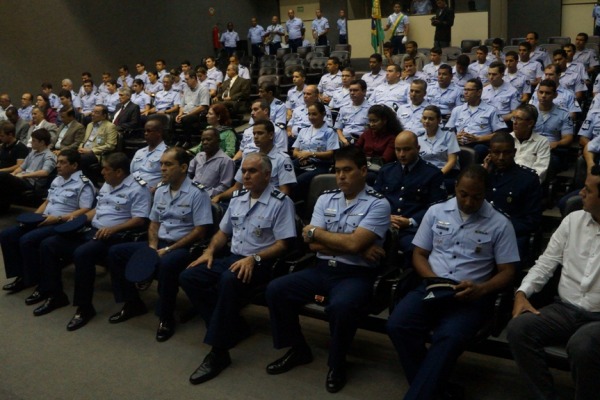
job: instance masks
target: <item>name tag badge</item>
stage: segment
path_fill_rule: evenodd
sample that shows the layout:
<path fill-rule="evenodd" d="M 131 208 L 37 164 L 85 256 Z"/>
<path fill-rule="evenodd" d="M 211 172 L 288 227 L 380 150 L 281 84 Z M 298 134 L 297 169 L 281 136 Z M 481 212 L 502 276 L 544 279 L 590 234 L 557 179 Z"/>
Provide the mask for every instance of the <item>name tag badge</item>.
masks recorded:
<path fill-rule="evenodd" d="M 324 210 L 324 216 L 331 217 L 335 217 L 337 215 L 337 211 L 336 209 L 328 208 Z"/>

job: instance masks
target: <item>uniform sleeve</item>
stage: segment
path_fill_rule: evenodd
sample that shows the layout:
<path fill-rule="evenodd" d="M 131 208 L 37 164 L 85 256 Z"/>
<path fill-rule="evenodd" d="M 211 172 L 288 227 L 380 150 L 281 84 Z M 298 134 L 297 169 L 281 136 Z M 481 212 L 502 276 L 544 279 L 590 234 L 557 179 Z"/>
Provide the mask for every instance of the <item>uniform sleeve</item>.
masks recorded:
<path fill-rule="evenodd" d="M 211 197 L 216 195 L 222 193 L 230 187 L 231 187 L 231 183 L 234 176 L 235 164 L 233 160 L 229 159 L 225 159 L 221 165 L 220 171 L 219 184 L 212 190 Z M 240 182 L 241 180 L 241 168 L 240 170 Z"/>
<path fill-rule="evenodd" d="M 494 255 L 496 264 L 504 264 L 515 263 L 520 261 L 515 232 L 512 223 L 507 219 L 505 224 L 502 227 L 494 243 Z M 500 214 L 498 215 L 502 218 L 506 218 Z"/>
<path fill-rule="evenodd" d="M 451 113 L 451 115 L 448 121 L 445 126 L 446 129 L 458 129 L 456 125 L 456 121 L 458 112 L 459 112 L 458 108 L 454 108 Z"/>
<path fill-rule="evenodd" d="M 281 240 L 297 236 L 295 218 L 295 210 L 293 201 L 289 197 L 285 196 L 283 200 L 273 199 L 278 202 L 280 201 L 283 203 L 280 207 L 275 217 L 276 220 L 273 226 L 273 234 L 276 240 Z"/>
<path fill-rule="evenodd" d="M 219 225 L 219 229 L 223 232 L 228 236 L 231 236 L 233 232 L 231 221 L 231 202 L 230 205 L 227 209 Z"/>
<path fill-rule="evenodd" d="M 326 208 L 327 198 L 330 196 L 320 195 L 314 207 L 310 223 L 311 225 L 322 228 L 326 228 L 324 212 L 325 206 Z"/>
<path fill-rule="evenodd" d="M 328 127 L 327 136 L 328 134 L 327 141 L 327 150 L 335 150 L 339 149 L 339 140 L 338 136 L 333 129 L 329 128 Z"/>
<path fill-rule="evenodd" d="M 414 245 L 419 247 L 427 251 L 432 251 L 433 247 L 433 231 L 432 229 L 435 217 L 434 212 L 434 208 L 430 208 L 425 214 L 419 226 L 416 234 L 412 242 Z"/>
<path fill-rule="evenodd" d="M 573 125 L 573 123 L 571 119 L 568 114 L 565 113 L 561 122 L 562 122 L 561 127 L 561 136 L 563 136 L 571 134 L 571 136 L 574 132 Z"/>
<path fill-rule="evenodd" d="M 511 111 L 516 109 L 520 104 L 520 96 L 518 90 L 514 89 L 516 90 L 511 97 L 511 103 L 510 101 L 511 107 Z"/>
<path fill-rule="evenodd" d="M 536 62 L 535 73 L 536 78 L 543 78 L 543 71 L 541 67 L 541 64 Z"/>
<path fill-rule="evenodd" d="M 386 233 L 390 226 L 390 220 L 391 208 L 389 202 L 384 198 L 373 201 L 369 209 L 365 214 L 365 217 L 360 221 L 359 226 L 376 234 L 379 238 L 384 239 L 386 235 Z"/>
<path fill-rule="evenodd" d="M 587 146 L 587 150 L 590 152 L 595 153 L 600 153 L 600 136 L 597 136 L 589 142 L 588 142 Z"/>
<path fill-rule="evenodd" d="M 456 135 L 453 134 L 449 132 L 447 132 L 447 136 L 445 141 L 447 146 L 447 153 L 450 154 L 456 154 L 460 153 L 460 148 Z"/>
<path fill-rule="evenodd" d="M 43 170 L 49 173 L 49 174 L 53 172 L 56 167 L 56 157 L 53 153 L 49 152 L 44 156 L 44 159 L 43 164 L 39 170 Z"/>
<path fill-rule="evenodd" d="M 297 180 L 291 159 L 289 157 L 285 157 L 282 162 L 279 169 L 278 173 L 278 177 L 279 185 L 283 185 L 296 184 Z"/>
<path fill-rule="evenodd" d="M 207 191 L 199 189 L 195 187 L 191 187 L 190 190 L 194 190 L 196 192 L 194 197 L 192 206 L 193 218 L 193 222 L 195 227 L 213 224 L 211 201 Z"/>
<path fill-rule="evenodd" d="M 495 132 L 502 129 L 506 129 L 507 127 L 506 123 L 502 120 L 502 118 L 498 115 L 496 110 L 494 110 L 492 114 L 490 116 L 490 120 L 491 132 Z"/>
<path fill-rule="evenodd" d="M 200 86 L 199 91 L 200 91 L 199 96 L 199 106 L 209 106 L 210 104 L 210 94 L 208 90 L 208 89 L 203 86 Z"/>
<path fill-rule="evenodd" d="M 133 218 L 134 217 L 148 218 L 150 213 L 152 200 L 151 199 L 151 194 L 147 187 L 141 187 L 133 193 L 131 214 Z M 132 184 L 138 185 L 136 182 Z"/>
<path fill-rule="evenodd" d="M 79 194 L 79 208 L 93 208 L 94 203 L 95 199 L 95 190 L 92 184 L 84 184 Z"/>

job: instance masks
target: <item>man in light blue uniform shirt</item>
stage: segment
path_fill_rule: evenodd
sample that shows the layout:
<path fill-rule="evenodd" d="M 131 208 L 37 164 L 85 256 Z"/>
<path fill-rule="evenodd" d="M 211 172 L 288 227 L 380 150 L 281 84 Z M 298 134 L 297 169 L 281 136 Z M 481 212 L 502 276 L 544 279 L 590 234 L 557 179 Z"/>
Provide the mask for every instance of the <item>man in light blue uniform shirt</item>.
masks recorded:
<path fill-rule="evenodd" d="M 503 63 L 495 61 L 489 65 L 488 69 L 489 85 L 483 88 L 481 100 L 486 103 L 496 108 L 498 114 L 506 123 L 510 123 L 510 119 L 512 118 L 512 113 L 520 104 L 520 97 L 518 91 L 511 85 L 505 82 L 503 78 L 506 67 Z"/>
<path fill-rule="evenodd" d="M 46 219 L 40 224 L 32 228 L 25 225 L 20 225 L 4 229 L 0 234 L 0 244 L 2 248 L 5 270 L 7 278 L 17 278 L 11 284 L 9 293 L 16 293 L 27 287 L 37 284 L 39 280 L 40 258 L 39 245 L 43 239 L 54 235 L 54 226 L 86 212 L 94 206 L 95 189 L 89 180 L 81 173 L 79 165 L 80 156 L 76 149 L 64 149 L 59 154 L 57 164 L 58 175 L 53 181 L 48 192 L 48 198 L 37 208 L 36 213 L 44 215 Z M 45 299 L 42 293 L 37 290 L 25 300 L 27 305 L 32 305 Z"/>
<path fill-rule="evenodd" d="M 171 75 L 166 75 L 162 81 L 163 89 L 155 94 L 153 106 L 150 111 L 150 114 L 156 113 L 157 114 L 161 114 L 166 116 L 170 119 L 178 112 L 180 99 L 179 93 L 172 89 L 172 85 L 173 79 Z"/>
<path fill-rule="evenodd" d="M 318 89 L 320 94 L 320 98 L 325 104 L 329 104 L 333 95 L 338 88 L 342 87 L 342 73 L 339 69 L 340 63 L 339 59 L 336 57 L 329 57 L 327 64 L 327 68 L 328 74 L 324 74 L 321 78 L 318 85 Z"/>
<path fill-rule="evenodd" d="M 368 112 L 370 105 L 366 98 L 367 84 L 362 80 L 355 80 L 350 83 L 350 94 L 351 104 L 341 108 L 335 123 L 334 128 L 337 132 L 340 142 L 344 145 L 348 145 L 358 139 L 365 129 L 368 124 Z"/>
<path fill-rule="evenodd" d="M 575 119 L 576 115 L 575 114 L 582 111 L 581 108 L 575 98 L 575 92 L 561 86 L 559 76 L 560 78 L 561 69 L 555 64 L 551 64 L 544 69 L 544 79 L 548 79 L 552 80 L 556 83 L 557 89 L 556 88 L 557 96 L 554 98 L 553 103 L 567 110 L 571 114 L 571 118 Z M 537 90 L 535 90 L 529 103 L 537 107 L 538 103 L 539 103 Z"/>
<path fill-rule="evenodd" d="M 134 316 L 144 313 L 146 309 L 134 285 L 125 279 L 125 265 L 137 250 L 149 247 L 155 250 L 160 258 L 158 269 L 158 284 L 159 302 L 156 310 L 160 320 L 155 339 L 160 342 L 166 341 L 174 334 L 175 328 L 174 312 L 178 288 L 178 275 L 191 261 L 190 247 L 196 242 L 206 239 L 209 227 L 213 222 L 209 197 L 206 191 L 191 181 L 187 174 L 189 163 L 189 157 L 183 148 L 175 147 L 166 151 L 161 158 L 161 167 L 164 184 L 157 188 L 149 217 L 148 242 L 125 243 L 111 248 L 108 255 L 108 262 L 111 274 L 116 302 L 126 302 L 121 311 L 112 315 L 109 319 L 109 323 L 121 323 Z"/>
<path fill-rule="evenodd" d="M 276 55 L 277 49 L 281 48 L 282 37 L 285 36 L 285 30 L 279 22 L 278 16 L 273 16 L 272 19 L 271 25 L 268 26 L 265 31 L 264 38 L 268 37 L 269 55 Z"/>
<path fill-rule="evenodd" d="M 288 16 L 289 18 L 286 22 L 286 27 L 289 46 L 292 53 L 296 52 L 298 47 L 302 47 L 303 36 L 305 32 L 304 22 L 299 18 L 295 17 L 295 13 L 292 9 L 288 9 Z"/>
<path fill-rule="evenodd" d="M 488 183 L 487 171 L 480 165 L 472 165 L 460 174 L 456 186 L 457 197 L 432 206 L 425 214 L 414 239 L 413 265 L 419 276 L 426 279 L 445 278 L 454 282 L 450 288 L 456 293 L 444 299 L 436 299 L 436 292 L 426 290 L 427 283 L 423 283 L 404 297 L 398 304 L 388 319 L 387 330 L 396 349 L 410 386 L 404 399 L 433 399 L 436 393 L 443 393 L 445 383 L 457 358 L 464 350 L 490 314 L 494 303 L 495 293 L 509 286 L 515 274 L 515 264 L 519 259 L 514 229 L 509 219 L 484 200 Z M 431 346 L 426 349 L 426 342 L 432 329 Z"/>
<path fill-rule="evenodd" d="M 427 100 L 430 104 L 438 106 L 442 115 L 442 119 L 444 122 L 448 120 L 453 109 L 457 106 L 461 105 L 464 101 L 463 94 L 463 90 L 452 82 L 453 75 L 452 71 L 452 67 L 446 64 L 442 64 L 438 69 L 437 80 L 435 84 L 428 85 L 427 90 Z"/>
<path fill-rule="evenodd" d="M 313 37 L 315 40 L 315 45 L 328 45 L 329 43 L 327 37 L 328 32 L 330 27 L 327 18 L 323 17 L 320 9 L 315 10 L 316 18 L 312 22 L 311 28 L 313 33 Z"/>
<path fill-rule="evenodd" d="M 370 98 L 374 90 L 380 85 L 384 84 L 386 81 L 386 71 L 382 67 L 382 58 L 380 54 L 374 52 L 369 58 L 369 64 L 370 72 L 364 74 L 361 78 L 367 85 L 367 98 Z"/>
<path fill-rule="evenodd" d="M 331 109 L 338 110 L 343 107 L 351 104 L 351 101 L 349 89 L 350 84 L 355 78 L 355 70 L 351 67 L 347 67 L 342 70 L 341 75 L 342 80 L 342 85 L 335 90 L 333 94 L 329 103 L 329 106 Z"/>
<path fill-rule="evenodd" d="M 345 14 L 345 10 L 341 9 L 339 13 L 340 18 L 337 21 L 337 26 L 339 35 L 338 42 L 340 44 L 348 44 L 347 22 L 347 19 Z"/>
<path fill-rule="evenodd" d="M 304 104 L 299 104 L 294 110 L 287 126 L 288 137 L 293 140 L 303 128 L 311 127 L 308 117 L 308 110 L 309 106 L 316 103 L 319 99 L 319 93 L 316 85 L 306 85 L 303 92 Z M 333 126 L 331 112 L 329 108 L 325 106 L 326 112 L 325 122 L 327 126 Z"/>
<path fill-rule="evenodd" d="M 251 20 L 251 27 L 249 28 L 247 37 L 250 42 L 252 55 L 258 58 L 260 58 L 263 54 L 261 47 L 263 42 L 263 38 L 265 31 L 263 27 L 257 24 L 257 20 L 254 16 Z"/>
<path fill-rule="evenodd" d="M 163 140 L 163 135 L 166 129 L 166 124 L 162 116 L 155 115 L 148 118 L 144 128 L 144 136 L 148 145 L 135 153 L 131 163 L 130 169 L 133 176 L 144 181 L 152 193 L 161 181 L 162 177 L 160 161 L 163 154 L 167 149 L 167 146 Z"/>
<path fill-rule="evenodd" d="M 221 36 L 220 40 L 224 47 L 228 55 L 229 56 L 233 55 L 237 48 L 237 45 L 240 40 L 238 33 L 233 30 L 233 23 L 229 22 L 227 25 L 227 31 L 223 32 Z"/>
<path fill-rule="evenodd" d="M 271 165 L 268 157 L 264 154 L 252 153 L 242 162 L 242 172 L 245 189 L 236 192 L 221 222 L 206 251 L 187 268 L 179 277 L 180 284 L 204 320 L 207 327 L 204 342 L 212 347 L 210 352 L 190 377 L 191 384 L 199 384 L 214 378 L 232 362 L 228 351 L 251 334 L 250 328 L 239 312 L 244 299 L 250 295 L 252 289 L 269 281 L 273 262 L 290 250 L 288 240 L 296 236 L 295 212 L 293 203 L 290 198 L 270 185 Z M 231 255 L 221 258 L 216 258 L 214 253 L 225 247 L 231 238 Z"/>
<path fill-rule="evenodd" d="M 386 66 L 386 82 L 380 85 L 374 90 L 369 99 L 369 101 L 372 105 L 381 104 L 386 105 L 396 112 L 400 105 L 408 103 L 408 85 L 400 81 L 402 71 L 399 65 L 395 64 Z"/>
<path fill-rule="evenodd" d="M 124 153 L 112 153 L 102 159 L 103 168 L 102 172 L 105 182 L 98 194 L 96 208 L 86 213 L 87 218 L 91 225 L 69 235 L 56 235 L 46 239 L 40 244 L 40 253 L 44 255 L 41 259 L 42 264 L 39 291 L 48 294 L 44 304 L 33 311 L 35 316 L 43 315 L 69 304 L 68 296 L 64 293 L 60 274 L 65 264 L 73 262 L 75 266 L 74 304 L 78 309 L 66 328 L 71 331 L 81 328 L 96 314 L 92 302 L 96 272 L 96 264 L 105 258 L 111 246 L 127 240 L 127 232 L 144 227 L 150 209 L 151 195 L 147 187 L 130 175 L 129 160 Z"/>
<path fill-rule="evenodd" d="M 410 84 L 409 95 L 410 103 L 400 106 L 396 112 L 398 118 L 402 125 L 403 129 L 415 133 L 415 135 L 420 136 L 425 133 L 425 129 L 422 124 L 421 119 L 424 110 L 429 104 L 425 99 L 427 88 L 427 83 L 421 79 L 416 79 Z"/>
<path fill-rule="evenodd" d="M 297 313 L 301 306 L 320 298 L 327 298 L 325 310 L 329 317 L 331 337 L 328 362 L 329 370 L 326 381 L 326 390 L 333 393 L 341 390 L 346 382 L 346 355 L 351 345 L 360 320 L 367 312 L 367 305 L 370 299 L 373 281 L 376 276 L 380 259 L 384 254 L 382 247 L 390 222 L 390 205 L 382 195 L 366 187 L 367 161 L 362 150 L 354 146 L 346 146 L 335 153 L 335 163 L 336 179 L 339 189 L 326 192 L 319 197 L 314 208 L 311 221 L 303 230 L 303 237 L 313 251 L 317 252 L 317 265 L 274 280 L 268 285 L 266 295 L 271 317 L 274 347 L 278 349 L 292 347 L 285 355 L 267 366 L 267 372 L 272 375 L 284 373 L 295 367 L 313 361 L 312 353 L 302 333 Z"/>
<path fill-rule="evenodd" d="M 273 143 L 274 147 L 283 152 L 287 152 L 288 148 L 288 141 L 287 134 L 284 128 L 285 125 L 276 123 L 272 120 L 269 103 L 266 99 L 258 99 L 251 104 L 251 118 L 252 124 L 243 132 L 238 152 L 234 155 L 233 160 L 237 162 L 239 159 L 241 162 L 242 157 L 250 153 L 260 151 L 254 141 L 254 135 L 253 128 L 257 120 L 268 120 L 272 122 L 274 126 L 274 134 Z"/>
<path fill-rule="evenodd" d="M 306 77 L 304 69 L 299 67 L 292 73 L 292 81 L 294 85 L 288 92 L 286 101 L 285 105 L 287 110 L 287 120 L 290 119 L 295 108 L 304 103 L 303 93 L 305 86 L 305 81 Z"/>

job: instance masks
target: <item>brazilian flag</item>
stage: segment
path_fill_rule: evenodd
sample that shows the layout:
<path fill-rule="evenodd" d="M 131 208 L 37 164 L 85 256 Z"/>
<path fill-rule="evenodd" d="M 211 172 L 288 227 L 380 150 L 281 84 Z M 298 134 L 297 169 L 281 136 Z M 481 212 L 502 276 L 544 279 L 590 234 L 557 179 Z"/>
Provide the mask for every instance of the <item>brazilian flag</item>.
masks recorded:
<path fill-rule="evenodd" d="M 380 44 L 385 40 L 384 31 L 381 24 L 381 15 L 380 0 L 373 0 L 372 4 L 371 27 L 371 43 L 375 53 L 379 52 Z"/>

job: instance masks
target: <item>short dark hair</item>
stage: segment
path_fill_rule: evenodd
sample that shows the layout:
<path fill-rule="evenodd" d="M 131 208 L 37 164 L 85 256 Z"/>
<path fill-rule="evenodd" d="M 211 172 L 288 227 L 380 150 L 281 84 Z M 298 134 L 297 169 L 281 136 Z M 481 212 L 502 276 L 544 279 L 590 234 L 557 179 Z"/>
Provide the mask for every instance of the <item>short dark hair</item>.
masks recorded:
<path fill-rule="evenodd" d="M 555 93 L 557 90 L 557 86 L 555 81 L 547 79 L 545 79 L 540 82 L 539 87 L 544 86 L 552 88 Z"/>
<path fill-rule="evenodd" d="M 9 121 L 3 121 L 0 125 L 0 131 L 7 135 L 14 136 L 16 135 L 16 129 L 14 124 L 13 124 Z M 12 111 L 12 108 L 8 109 Z"/>
<path fill-rule="evenodd" d="M 253 126 L 261 125 L 262 126 L 266 129 L 267 132 L 274 133 L 275 129 L 275 128 L 273 124 L 270 120 L 265 119 L 261 119 L 256 121 L 255 121 Z"/>
<path fill-rule="evenodd" d="M 434 47 L 430 49 L 430 53 L 440 54 L 440 56 L 443 52 L 441 48 L 439 47 Z"/>
<path fill-rule="evenodd" d="M 538 32 L 534 31 L 531 31 L 526 34 L 533 34 L 535 39 L 537 40 L 539 39 L 539 35 Z"/>
<path fill-rule="evenodd" d="M 442 69 L 445 70 L 447 70 L 452 76 L 453 74 L 451 65 L 445 64 L 444 63 L 439 66 L 438 71 Z"/>
<path fill-rule="evenodd" d="M 441 111 L 439 107 L 435 105 L 429 105 L 424 108 L 423 112 L 427 111 L 431 111 L 435 113 L 438 119 L 441 119 L 442 117 Z"/>
<path fill-rule="evenodd" d="M 134 79 L 133 83 L 136 84 L 140 85 L 140 86 L 144 87 L 144 81 L 138 78 L 136 79 Z"/>
<path fill-rule="evenodd" d="M 306 77 L 306 73 L 303 67 L 298 67 L 293 70 L 293 73 L 297 73 L 302 77 L 305 79 Z"/>
<path fill-rule="evenodd" d="M 53 89 L 53 85 L 49 82 L 43 82 L 41 86 L 43 90 L 44 89 Z"/>
<path fill-rule="evenodd" d="M 75 116 L 75 112 L 73 108 L 71 107 L 65 107 L 63 106 L 59 111 L 60 113 L 64 113 L 69 117 L 73 117 Z"/>
<path fill-rule="evenodd" d="M 472 78 L 467 81 L 467 83 L 474 83 L 476 87 L 477 90 L 481 90 L 483 89 L 483 85 L 480 79 L 478 78 Z"/>
<path fill-rule="evenodd" d="M 271 82 L 262 82 L 259 88 L 266 92 L 270 92 L 274 95 L 276 95 L 277 90 L 277 86 Z"/>
<path fill-rule="evenodd" d="M 527 51 L 531 52 L 531 44 L 529 42 L 523 41 L 518 44 L 518 47 L 524 47 L 528 50 Z"/>
<path fill-rule="evenodd" d="M 521 111 L 527 114 L 528 118 L 533 121 L 537 121 L 539 114 L 539 113 L 536 107 L 530 104 L 521 104 L 515 109 Z"/>
<path fill-rule="evenodd" d="M 326 109 L 324 105 L 319 101 L 318 101 L 313 104 L 310 106 L 315 106 L 319 112 L 321 114 L 326 115 Z"/>
<path fill-rule="evenodd" d="M 72 99 L 72 95 L 70 91 L 69 90 L 61 89 L 59 93 L 58 94 L 59 97 L 64 97 L 70 99 Z"/>
<path fill-rule="evenodd" d="M 484 45 L 480 45 L 482 46 L 478 46 L 477 49 L 478 51 L 482 51 L 483 53 L 487 55 L 489 51 L 488 47 Z"/>
<path fill-rule="evenodd" d="M 551 63 L 544 67 L 544 71 L 549 68 L 554 70 L 555 74 L 559 75 L 562 71 L 562 70 L 557 64 Z"/>
<path fill-rule="evenodd" d="M 486 169 L 482 165 L 476 164 L 471 164 L 460 172 L 457 178 L 456 182 L 457 186 L 463 178 L 470 178 L 476 180 L 478 180 L 483 183 L 485 188 L 487 188 L 489 180 L 489 175 Z"/>
<path fill-rule="evenodd" d="M 259 105 L 260 109 L 265 110 L 269 110 L 270 112 L 270 105 L 268 101 L 264 99 L 260 98 L 258 98 L 252 102 L 251 105 L 256 104 L 254 103 L 259 103 Z"/>
<path fill-rule="evenodd" d="M 360 79 L 355 79 L 350 82 L 350 85 L 359 85 L 362 91 L 366 91 L 367 89 L 367 84 L 364 80 Z"/>
<path fill-rule="evenodd" d="M 365 154 L 360 147 L 352 146 L 346 146 L 339 149 L 334 152 L 334 163 L 339 160 L 351 160 L 356 164 L 359 169 L 367 166 L 367 159 Z"/>
<path fill-rule="evenodd" d="M 127 177 L 130 173 L 130 161 L 126 154 L 121 152 L 116 152 L 108 154 L 104 157 L 102 162 L 111 168 L 111 169 L 116 170 L 121 169 Z"/>
<path fill-rule="evenodd" d="M 587 43 L 589 39 L 589 35 L 588 34 L 584 32 L 581 32 L 577 34 L 576 37 L 579 36 L 583 37 L 585 42 Z"/>
<path fill-rule="evenodd" d="M 340 61 L 338 57 L 334 56 L 332 56 L 327 59 L 333 61 L 334 64 L 339 66 L 340 65 Z"/>
<path fill-rule="evenodd" d="M 158 126 L 159 127 L 156 128 L 160 130 L 162 134 L 164 134 L 166 129 L 168 128 L 169 122 L 168 116 L 167 116 L 163 114 L 153 114 L 149 116 L 148 117 L 146 122 L 157 122 Z"/>
<path fill-rule="evenodd" d="M 568 48 L 570 48 L 574 53 L 576 50 L 576 46 L 572 43 L 567 43 L 562 46 L 563 49 Z"/>
<path fill-rule="evenodd" d="M 65 148 L 67 149 L 62 149 L 59 154 L 59 156 L 64 156 L 70 164 L 72 164 L 77 163 L 78 167 L 77 169 L 80 169 L 81 163 L 81 156 L 77 149 L 71 148 Z"/>
<path fill-rule="evenodd" d="M 356 72 L 354 68 L 350 67 L 345 67 L 343 70 L 343 71 L 350 72 L 352 76 L 355 76 L 356 74 Z"/>
<path fill-rule="evenodd" d="M 174 153 L 174 157 L 177 162 L 181 165 L 188 165 L 189 167 L 190 160 L 190 156 L 184 148 L 177 146 L 169 148 L 165 152 L 165 153 L 169 152 Z"/>
<path fill-rule="evenodd" d="M 36 139 L 36 140 L 44 142 L 47 147 L 51 142 L 51 136 L 48 130 L 44 128 L 39 129 L 32 132 L 31 137 Z"/>
<path fill-rule="evenodd" d="M 518 53 L 515 51 L 512 50 L 505 53 L 505 58 L 510 56 L 511 57 L 515 58 L 515 60 L 518 60 L 519 58 Z"/>
<path fill-rule="evenodd" d="M 506 143 L 510 144 L 513 149 L 515 146 L 515 141 L 513 137 L 510 133 L 503 131 L 499 131 L 493 135 L 490 141 L 490 146 L 495 143 Z"/>
<path fill-rule="evenodd" d="M 382 63 L 382 58 L 381 54 L 377 53 L 375 53 L 371 55 L 370 54 L 369 58 L 374 58 L 377 62 Z"/>
<path fill-rule="evenodd" d="M 189 70 L 185 73 L 186 76 L 187 74 L 189 78 L 197 79 L 197 76 L 195 71 Z"/>
<path fill-rule="evenodd" d="M 462 54 L 458 56 L 456 60 L 456 64 L 466 68 L 470 64 L 470 60 L 469 56 L 465 55 L 466 54 Z"/>
<path fill-rule="evenodd" d="M 504 46 L 504 40 L 503 40 L 500 38 L 494 38 L 492 42 L 492 44 L 500 45 L 498 46 L 502 49 Z"/>
<path fill-rule="evenodd" d="M 488 70 L 492 68 L 497 68 L 501 74 L 505 74 L 504 73 L 506 69 L 506 65 L 503 63 L 498 61 L 494 61 L 488 66 Z"/>
<path fill-rule="evenodd" d="M 554 50 L 552 55 L 555 56 L 560 55 L 565 58 L 567 58 L 567 56 L 566 51 L 562 48 Z"/>

